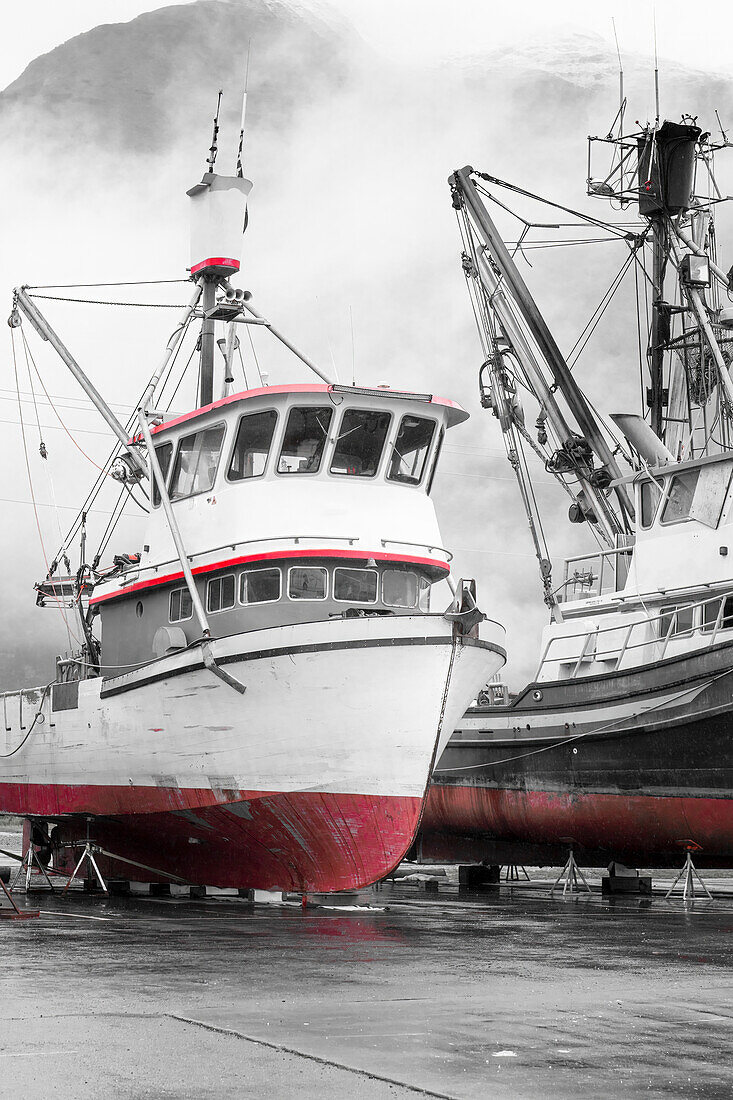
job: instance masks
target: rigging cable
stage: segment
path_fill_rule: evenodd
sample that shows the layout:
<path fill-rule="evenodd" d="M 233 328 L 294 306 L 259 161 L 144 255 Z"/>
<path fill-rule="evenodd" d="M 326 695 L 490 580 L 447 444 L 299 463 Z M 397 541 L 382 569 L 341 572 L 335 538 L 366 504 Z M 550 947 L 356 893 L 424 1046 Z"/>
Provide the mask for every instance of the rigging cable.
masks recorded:
<path fill-rule="evenodd" d="M 252 351 L 253 356 L 261 386 L 264 387 L 265 384 L 255 348 L 252 334 L 250 330 L 250 326 L 246 325 L 245 327 Z M 244 371 L 244 363 L 242 358 L 243 373 Z M 241 356 L 241 349 L 240 351 L 240 358 Z"/>
<path fill-rule="evenodd" d="M 141 280 L 122 282 L 106 282 L 86 284 L 56 284 L 40 285 L 36 286 L 28 285 L 25 289 L 32 290 L 65 289 L 82 289 L 108 287 L 129 286 L 161 285 L 170 284 L 182 284 L 189 283 L 191 279 L 163 279 L 159 280 Z"/>
<path fill-rule="evenodd" d="M 27 359 L 29 358 L 37 377 L 53 411 L 63 429 L 77 449 L 87 461 L 106 476 L 111 476 L 106 470 L 99 466 L 97 462 L 88 455 L 75 439 L 65 424 L 49 396 L 38 368 L 27 341 L 23 328 L 21 326 L 21 333 Z M 28 372 L 32 392 L 32 379 L 29 367 Z"/>
<path fill-rule="evenodd" d="M 122 307 L 142 308 L 165 309 L 173 309 L 180 310 L 186 308 L 185 305 L 180 304 L 160 303 L 147 303 L 124 301 L 118 301 L 87 299 L 41 294 L 33 294 L 28 296 L 34 300 L 52 300 L 70 303 Z"/>
<path fill-rule="evenodd" d="M 25 426 L 22 413 L 22 407 L 19 399 L 18 404 L 21 428 L 22 442 L 30 493 L 39 540 L 48 576 L 50 576 L 49 564 L 44 543 L 38 510 L 36 503 L 25 432 Z M 61 600 L 54 592 L 54 597 L 65 624 L 70 648 L 73 648 L 71 640 L 73 636 L 76 643 L 81 644 L 71 630 Z M 15 331 L 11 326 L 11 338 L 14 373 L 17 386 L 20 390 L 15 341 Z"/>

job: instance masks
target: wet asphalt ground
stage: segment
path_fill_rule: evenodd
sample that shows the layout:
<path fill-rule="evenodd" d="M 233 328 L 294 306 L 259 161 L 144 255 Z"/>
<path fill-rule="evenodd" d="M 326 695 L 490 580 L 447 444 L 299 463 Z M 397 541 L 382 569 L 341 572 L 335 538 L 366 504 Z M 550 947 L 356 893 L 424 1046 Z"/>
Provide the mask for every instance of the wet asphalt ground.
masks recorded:
<path fill-rule="evenodd" d="M 548 898 L 546 888 L 535 884 L 462 898 L 448 887 L 429 897 L 416 886 L 388 886 L 346 901 L 377 908 L 308 908 L 294 904 L 262 905 L 222 896 L 200 900 L 135 897 L 17 895 L 19 904 L 41 908 L 39 920 L 0 922 L 0 1096 L 77 1098 L 300 1097 L 621 1097 L 731 1097 L 733 1087 L 733 897 L 685 904 L 654 899 Z"/>

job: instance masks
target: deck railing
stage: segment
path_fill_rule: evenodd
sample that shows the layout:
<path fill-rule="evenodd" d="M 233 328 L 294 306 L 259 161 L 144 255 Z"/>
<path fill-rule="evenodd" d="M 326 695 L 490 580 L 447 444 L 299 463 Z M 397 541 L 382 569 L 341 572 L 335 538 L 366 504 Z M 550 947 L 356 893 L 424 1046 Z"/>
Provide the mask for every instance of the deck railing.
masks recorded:
<path fill-rule="evenodd" d="M 586 599 L 622 589 L 626 583 L 631 561 L 633 546 L 623 546 L 617 548 L 599 551 L 590 554 L 578 555 L 565 559 L 565 570 L 563 584 L 557 598 L 561 602 Z"/>
<path fill-rule="evenodd" d="M 675 638 L 691 638 L 697 636 L 706 639 L 705 644 L 690 648 L 700 649 L 713 646 L 722 630 L 733 629 L 733 593 L 726 592 L 691 603 L 671 597 L 668 605 L 656 614 L 636 619 L 627 626 L 618 622 L 610 626 L 571 634 L 557 635 L 549 639 L 543 651 L 535 679 L 539 680 L 544 666 L 552 662 L 575 663 L 569 678 L 575 678 L 584 663 L 600 655 L 600 659 L 616 662 L 610 671 L 618 670 L 627 654 L 644 647 L 655 647 L 653 659 L 661 661 L 665 657 L 670 641 Z M 579 641 L 578 654 L 565 658 L 551 655 L 553 647 L 567 649 L 567 642 Z M 692 613 L 692 625 L 682 629 L 678 628 L 677 612 L 681 610 Z M 599 642 L 609 635 L 622 633 L 623 637 L 619 645 L 599 646 Z M 635 632 L 641 632 L 645 636 L 639 641 L 631 642 Z"/>

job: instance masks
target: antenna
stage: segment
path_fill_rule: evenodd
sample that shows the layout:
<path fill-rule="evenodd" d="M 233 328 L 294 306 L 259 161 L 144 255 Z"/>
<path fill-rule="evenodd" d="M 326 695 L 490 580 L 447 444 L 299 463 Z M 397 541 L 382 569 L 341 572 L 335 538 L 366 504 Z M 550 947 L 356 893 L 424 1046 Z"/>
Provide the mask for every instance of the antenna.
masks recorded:
<path fill-rule="evenodd" d="M 224 90 L 219 89 L 218 94 L 216 112 L 213 121 L 213 127 L 212 142 L 206 162 L 208 166 L 208 172 L 213 173 L 218 149 L 219 119 L 220 107 Z"/>
<path fill-rule="evenodd" d="M 352 387 L 355 386 L 355 343 L 354 336 L 353 313 L 352 306 L 349 305 L 350 324 L 351 332 L 352 369 Z"/>
<path fill-rule="evenodd" d="M 657 41 L 656 18 L 656 4 L 653 9 L 653 27 L 654 49 L 655 66 L 654 73 L 655 95 L 656 125 L 659 125 L 660 116 L 659 93 L 659 75 L 658 62 Z"/>
<path fill-rule="evenodd" d="M 727 146 L 729 144 L 726 132 L 724 131 L 718 110 L 715 110 L 715 115 L 720 129 L 724 144 Z"/>
<path fill-rule="evenodd" d="M 243 178 L 243 152 L 246 112 L 248 85 L 248 78 L 250 61 L 251 45 L 251 38 L 248 43 L 248 45 L 243 95 L 239 140 L 236 170 L 237 177 Z"/>
<path fill-rule="evenodd" d="M 615 21 L 615 18 L 611 18 L 618 59 L 619 67 L 619 134 L 623 136 L 624 130 L 624 113 L 625 109 L 624 88 L 624 77 L 622 61 Z"/>

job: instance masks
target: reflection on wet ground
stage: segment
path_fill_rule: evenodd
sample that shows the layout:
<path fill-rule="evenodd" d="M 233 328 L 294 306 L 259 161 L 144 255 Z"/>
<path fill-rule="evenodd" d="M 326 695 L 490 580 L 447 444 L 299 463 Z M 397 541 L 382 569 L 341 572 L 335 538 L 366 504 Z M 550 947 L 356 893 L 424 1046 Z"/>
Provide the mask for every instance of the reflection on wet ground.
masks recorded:
<path fill-rule="evenodd" d="M 655 899 L 548 898 L 546 890 L 522 887 L 463 898 L 449 891 L 432 897 L 400 884 L 348 900 L 373 909 L 255 905 L 226 896 L 202 900 L 33 895 L 40 920 L 0 924 L 3 965 L 1 1068 L 17 1095 L 46 1098 L 50 1079 L 60 1097 L 192 1097 L 214 1087 L 219 1096 L 349 1096 L 544 1097 L 550 1090 L 558 1096 L 730 1096 L 732 1037 L 733 898 L 687 905 Z"/>

